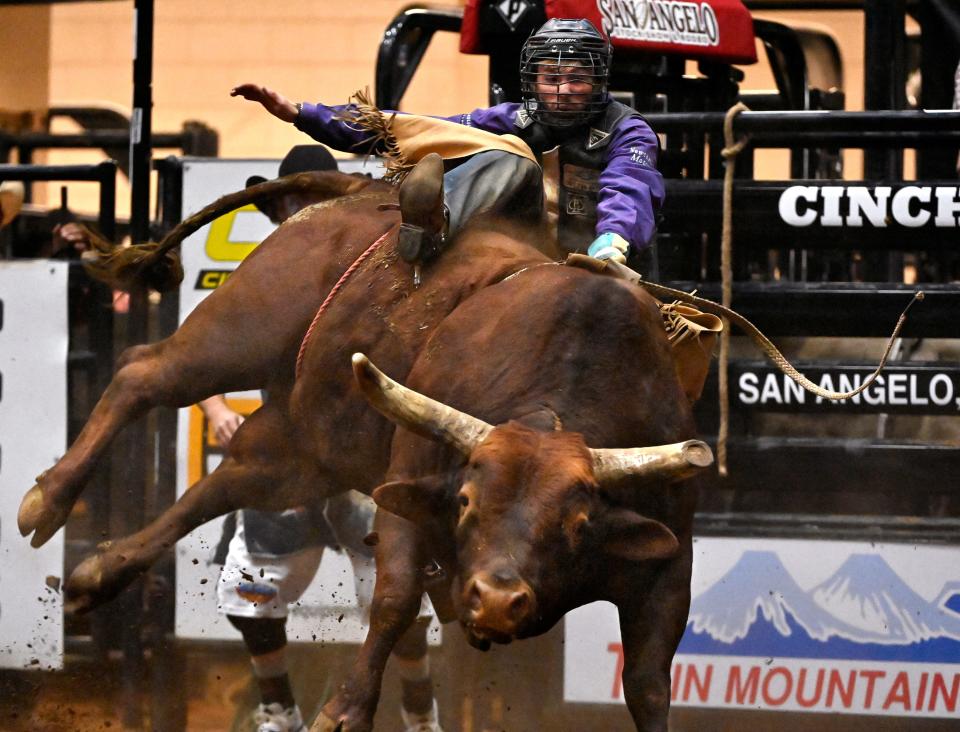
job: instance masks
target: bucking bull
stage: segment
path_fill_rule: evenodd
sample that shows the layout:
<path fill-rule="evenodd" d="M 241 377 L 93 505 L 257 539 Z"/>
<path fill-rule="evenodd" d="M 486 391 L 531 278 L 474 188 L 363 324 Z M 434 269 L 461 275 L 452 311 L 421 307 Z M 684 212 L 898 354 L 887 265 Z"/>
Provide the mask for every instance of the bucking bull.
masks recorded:
<path fill-rule="evenodd" d="M 238 508 L 281 510 L 351 489 L 372 493 L 379 506 L 375 527 L 377 577 L 368 635 L 349 674 L 312 729 L 371 730 L 384 668 L 391 648 L 416 616 L 421 594 L 427 588 L 442 621 L 459 620 L 471 643 L 479 648 L 544 633 L 572 608 L 603 598 L 618 606 L 624 647 L 623 692 L 638 730 L 666 730 L 670 687 L 670 661 L 686 624 L 691 566 L 691 525 L 697 486 L 688 479 L 713 461 L 708 446 L 693 439 L 695 428 L 655 299 L 629 283 L 553 262 L 527 243 L 524 234 L 478 223 L 466 230 L 425 270 L 421 287 L 414 287 L 411 268 L 396 255 L 397 201 L 392 187 L 336 173 L 320 173 L 319 202 L 284 222 L 167 340 L 126 350 L 111 383 L 73 446 L 24 496 L 19 515 L 20 531 L 39 547 L 63 525 L 100 455 L 122 427 L 154 406 L 184 407 L 216 393 L 267 387 L 272 397 L 237 431 L 225 461 L 141 532 L 105 544 L 75 570 L 66 585 L 67 599 L 82 611 L 111 598 L 195 526 Z M 366 250 L 325 310 L 310 327 L 322 301 Z M 150 262 L 163 263 L 163 249 L 150 253 Z"/>

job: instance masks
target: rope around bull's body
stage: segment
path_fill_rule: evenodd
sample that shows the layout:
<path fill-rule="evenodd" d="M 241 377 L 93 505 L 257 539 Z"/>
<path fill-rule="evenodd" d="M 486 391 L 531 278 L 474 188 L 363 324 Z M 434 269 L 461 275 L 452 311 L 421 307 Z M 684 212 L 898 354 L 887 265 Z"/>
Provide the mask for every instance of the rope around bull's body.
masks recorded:
<path fill-rule="evenodd" d="M 295 370 L 295 378 L 299 379 L 302 368 L 302 363 L 307 346 L 322 315 L 346 282 L 352 275 L 365 261 L 385 243 L 391 233 L 398 228 L 400 224 L 394 224 L 367 248 L 347 269 L 341 276 L 321 304 L 304 335 L 297 356 Z"/>

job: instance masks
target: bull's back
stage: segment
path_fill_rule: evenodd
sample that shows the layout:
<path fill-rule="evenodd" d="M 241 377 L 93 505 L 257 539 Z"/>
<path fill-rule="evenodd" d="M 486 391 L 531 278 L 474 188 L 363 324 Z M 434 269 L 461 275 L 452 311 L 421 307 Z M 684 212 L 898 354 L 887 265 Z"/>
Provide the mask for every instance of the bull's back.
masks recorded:
<path fill-rule="evenodd" d="M 560 417 L 564 429 L 583 433 L 591 447 L 626 447 L 673 442 L 695 435 L 689 405 L 680 386 L 658 308 L 650 295 L 633 285 L 571 267 L 557 265 L 532 268 L 467 300 L 448 317 L 432 336 L 410 374 L 408 385 L 496 425 L 546 406 Z"/>
<path fill-rule="evenodd" d="M 377 205 L 388 199 L 383 192 L 352 195 L 307 207 L 278 228 L 244 260 L 229 279 L 199 305 L 170 340 L 171 352 L 190 352 L 190 362 L 195 368 L 221 367 L 242 361 L 244 384 L 232 385 L 228 388 L 261 388 L 281 370 L 292 379 L 294 359 L 304 333 L 326 295 L 360 253 L 396 222 L 397 213 L 377 211 Z"/>
<path fill-rule="evenodd" d="M 319 461 L 330 466 L 340 480 L 353 476 L 354 484 L 347 486 L 363 490 L 374 487 L 385 471 L 393 425 L 368 405 L 356 386 L 349 359 L 354 352 L 362 352 L 393 378 L 404 381 L 414 361 L 423 351 L 431 335 L 456 308 L 518 271 L 547 262 L 546 257 L 525 243 L 503 233 L 478 231 L 461 238 L 424 269 L 422 283 L 415 286 L 411 267 L 397 257 L 394 237 L 352 275 L 317 322 L 304 353 L 303 369 L 291 396 L 291 414 Z"/>

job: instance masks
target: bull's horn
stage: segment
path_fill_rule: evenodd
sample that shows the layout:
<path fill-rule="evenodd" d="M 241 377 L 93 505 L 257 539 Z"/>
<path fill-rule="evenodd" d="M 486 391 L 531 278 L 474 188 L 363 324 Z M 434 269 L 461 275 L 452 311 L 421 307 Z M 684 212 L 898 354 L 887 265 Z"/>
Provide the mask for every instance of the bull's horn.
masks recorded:
<path fill-rule="evenodd" d="M 421 435 L 444 442 L 469 455 L 487 436 L 493 428 L 487 423 L 407 388 L 392 380 L 375 367 L 363 353 L 355 353 L 352 358 L 354 375 L 367 400 L 379 411 L 392 421 Z"/>
<path fill-rule="evenodd" d="M 630 477 L 637 477 L 649 479 L 668 479 L 677 480 L 687 478 L 713 463 L 713 455 L 709 445 L 696 439 L 682 442 L 658 446 L 623 449 L 591 449 L 595 477 L 599 483 Z"/>

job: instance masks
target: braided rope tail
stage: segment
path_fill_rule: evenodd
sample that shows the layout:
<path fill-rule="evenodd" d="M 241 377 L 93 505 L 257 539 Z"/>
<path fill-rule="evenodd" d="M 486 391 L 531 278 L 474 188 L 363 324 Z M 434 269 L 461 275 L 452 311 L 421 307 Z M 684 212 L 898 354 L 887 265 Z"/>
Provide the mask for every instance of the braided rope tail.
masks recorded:
<path fill-rule="evenodd" d="M 881 359 L 874 371 L 856 388 L 847 392 L 837 392 L 825 389 L 811 381 L 796 369 L 767 337 L 748 319 L 732 310 L 709 300 L 666 286 L 644 280 L 634 273 L 634 277 L 628 278 L 661 300 L 676 299 L 693 305 L 704 312 L 711 313 L 736 326 L 752 339 L 777 368 L 809 392 L 826 399 L 837 401 L 849 399 L 863 392 L 873 383 L 883 370 L 895 343 L 906 320 L 908 312 L 913 303 L 924 299 L 924 291 L 917 291 L 902 312 L 888 341 Z"/>
<path fill-rule="evenodd" d="M 118 248 L 100 237 L 92 242 L 97 255 L 84 259 L 84 266 L 91 277 L 116 289 L 129 290 L 137 286 L 146 285 L 160 292 L 172 290 L 181 282 L 184 273 L 179 258 L 173 250 L 189 235 L 228 212 L 263 199 L 274 199 L 292 193 L 306 193 L 327 194 L 331 197 L 353 192 L 349 189 L 339 190 L 332 187 L 326 172 L 303 172 L 263 182 L 223 196 L 178 224 L 158 243 L 148 243 Z M 361 188 L 367 183 L 359 180 L 351 188 Z"/>
<path fill-rule="evenodd" d="M 893 347 L 906 320 L 907 313 L 913 303 L 924 298 L 923 291 L 917 291 L 902 312 L 877 367 L 859 387 L 847 392 L 836 392 L 822 388 L 797 371 L 767 337 L 749 321 L 730 309 L 732 297 L 732 199 L 736 157 L 749 143 L 749 138 L 734 139 L 733 120 L 741 112 L 750 110 L 744 103 L 738 103 L 727 111 L 724 121 L 724 148 L 721 153 L 725 161 L 721 253 L 722 283 L 722 305 L 718 309 L 715 303 L 648 282 L 639 283 L 649 290 L 659 288 L 675 297 L 679 297 L 721 317 L 724 321 L 724 328 L 721 334 L 718 370 L 720 422 L 718 434 L 718 473 L 724 478 L 727 474 L 726 454 L 729 425 L 729 387 L 728 380 L 730 321 L 735 324 L 749 335 L 780 370 L 805 389 L 825 399 L 837 401 L 851 398 L 867 389 L 876 379 L 885 366 Z"/>

